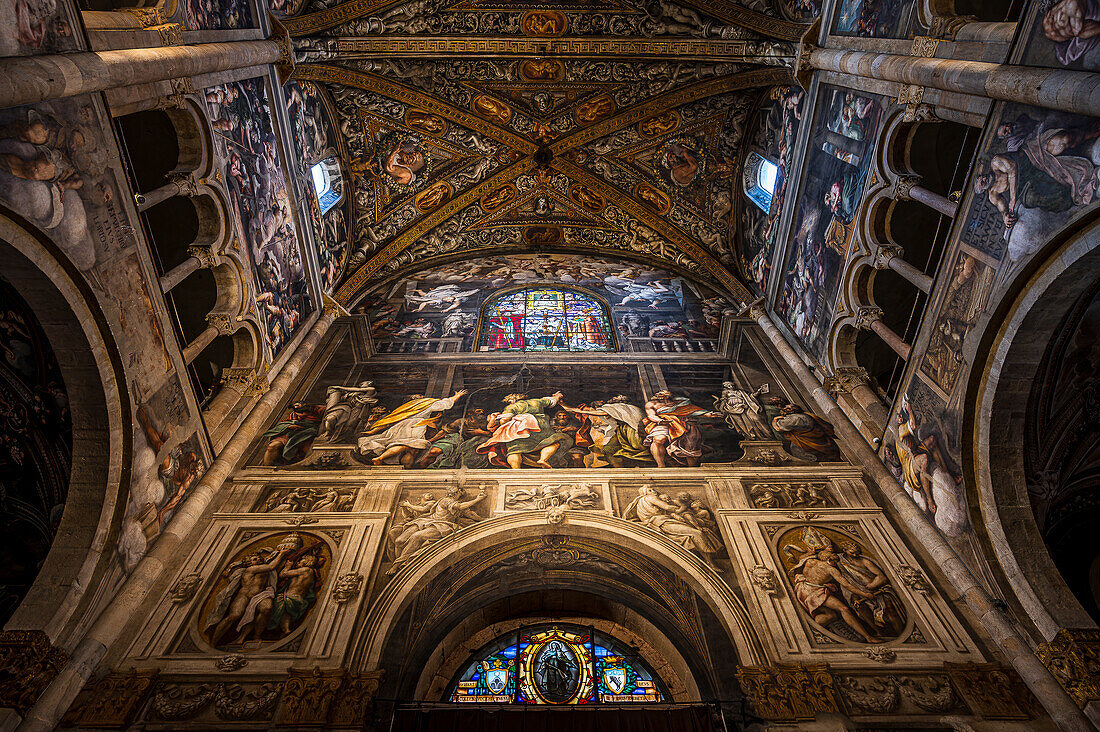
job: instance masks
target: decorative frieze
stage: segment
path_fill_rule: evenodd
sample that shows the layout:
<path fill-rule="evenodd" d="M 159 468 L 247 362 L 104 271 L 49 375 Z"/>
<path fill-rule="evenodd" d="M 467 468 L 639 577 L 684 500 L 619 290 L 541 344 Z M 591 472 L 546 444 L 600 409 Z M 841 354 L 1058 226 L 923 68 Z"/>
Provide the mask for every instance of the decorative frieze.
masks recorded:
<path fill-rule="evenodd" d="M 1100 701 L 1100 629 L 1061 629 L 1051 641 L 1039 645 L 1036 649 L 1036 654 L 1074 701 L 1083 708 L 1091 701 Z"/>
<path fill-rule="evenodd" d="M 841 708 L 834 678 L 825 664 L 813 665 L 794 664 L 769 667 L 739 667 L 737 674 L 738 681 L 755 714 L 769 721 L 789 721 L 811 720 L 821 713 L 839 713 Z"/>
<path fill-rule="evenodd" d="M 36 630 L 16 630 L 0 632 L 0 706 L 12 708 L 22 715 L 31 707 L 69 659 L 66 653 L 60 649 L 53 647 L 46 633 Z"/>

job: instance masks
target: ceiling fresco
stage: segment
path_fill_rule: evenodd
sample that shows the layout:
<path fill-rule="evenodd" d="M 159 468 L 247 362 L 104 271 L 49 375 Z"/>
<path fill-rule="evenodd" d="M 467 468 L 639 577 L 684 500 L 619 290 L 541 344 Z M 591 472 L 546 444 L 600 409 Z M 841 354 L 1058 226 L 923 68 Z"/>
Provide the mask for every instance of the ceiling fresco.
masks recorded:
<path fill-rule="evenodd" d="M 788 81 L 799 25 L 783 20 L 767 4 L 645 2 L 509 2 L 416 0 L 401 4 L 351 0 L 328 7 L 309 5 L 302 16 L 285 19 L 295 43 L 295 80 L 320 84 L 331 93 L 345 145 L 352 203 L 350 254 L 334 298 L 350 307 L 376 282 L 429 262 L 512 251 L 613 252 L 688 273 L 745 302 L 750 298 L 736 271 L 731 213 L 747 118 L 760 95 Z"/>

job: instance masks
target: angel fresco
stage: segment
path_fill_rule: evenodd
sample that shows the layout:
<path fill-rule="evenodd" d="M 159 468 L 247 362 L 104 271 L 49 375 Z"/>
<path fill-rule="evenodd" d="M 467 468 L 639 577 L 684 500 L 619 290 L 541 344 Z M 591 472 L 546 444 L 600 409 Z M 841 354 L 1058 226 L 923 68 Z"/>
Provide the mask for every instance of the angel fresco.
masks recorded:
<path fill-rule="evenodd" d="M 869 555 L 860 543 L 835 530 L 807 526 L 789 530 L 780 537 L 778 546 L 795 599 L 816 625 L 830 632 L 853 641 L 876 644 L 895 639 L 904 631 L 907 623 L 906 611 L 880 563 Z"/>

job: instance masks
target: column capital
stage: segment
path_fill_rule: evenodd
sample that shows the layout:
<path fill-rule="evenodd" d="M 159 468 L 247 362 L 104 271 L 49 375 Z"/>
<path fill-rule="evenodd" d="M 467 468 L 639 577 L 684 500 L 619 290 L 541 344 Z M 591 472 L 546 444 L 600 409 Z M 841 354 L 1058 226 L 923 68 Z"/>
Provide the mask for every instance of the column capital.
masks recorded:
<path fill-rule="evenodd" d="M 174 109 L 181 109 L 185 106 L 187 95 L 197 93 L 190 78 L 180 78 L 169 80 L 173 91 L 169 94 L 158 101 L 155 108 L 161 110 Z"/>
<path fill-rule="evenodd" d="M 856 328 L 860 330 L 867 330 L 871 328 L 874 321 L 881 321 L 883 314 L 882 309 L 876 306 L 864 306 L 862 305 L 857 307 L 855 315 Z"/>
<path fill-rule="evenodd" d="M 212 313 L 207 313 L 206 320 L 208 325 L 216 329 L 220 335 L 230 335 L 237 330 L 240 324 L 240 320 L 227 313 Z"/>
<path fill-rule="evenodd" d="M 748 317 L 757 320 L 768 317 L 763 298 L 758 298 L 750 302 L 744 304 L 738 314 L 742 317 Z"/>
<path fill-rule="evenodd" d="M 167 178 L 168 182 L 176 186 L 179 190 L 178 195 L 193 197 L 197 196 L 199 184 L 193 172 L 187 173 L 176 172 L 168 174 Z"/>
<path fill-rule="evenodd" d="M 868 372 L 862 367 L 838 367 L 822 382 L 826 389 L 833 394 L 849 393 L 859 386 L 868 384 L 870 380 Z"/>
<path fill-rule="evenodd" d="M 960 30 L 966 25 L 972 22 L 976 22 L 978 18 L 972 15 L 960 16 L 941 16 L 937 15 L 932 18 L 929 29 L 929 37 L 937 39 L 949 40 L 953 40 Z"/>
<path fill-rule="evenodd" d="M 247 397 L 261 396 L 267 392 L 270 386 L 268 379 L 267 366 L 254 368 L 242 367 L 231 367 L 223 369 L 221 382 L 224 387 L 232 388 Z"/>
<path fill-rule="evenodd" d="M 890 267 L 890 260 L 902 257 L 903 251 L 901 247 L 894 245 L 881 245 L 873 252 L 872 267 L 877 270 L 886 269 Z"/>
<path fill-rule="evenodd" d="M 216 266 L 217 262 L 217 254 L 213 251 L 211 247 L 203 246 L 193 246 L 188 248 L 188 254 L 199 261 L 200 268 L 212 268 Z"/>
<path fill-rule="evenodd" d="M 893 195 L 894 199 L 899 199 L 912 200 L 911 192 L 913 187 L 919 185 L 922 177 L 913 175 L 900 175 L 894 180 Z"/>

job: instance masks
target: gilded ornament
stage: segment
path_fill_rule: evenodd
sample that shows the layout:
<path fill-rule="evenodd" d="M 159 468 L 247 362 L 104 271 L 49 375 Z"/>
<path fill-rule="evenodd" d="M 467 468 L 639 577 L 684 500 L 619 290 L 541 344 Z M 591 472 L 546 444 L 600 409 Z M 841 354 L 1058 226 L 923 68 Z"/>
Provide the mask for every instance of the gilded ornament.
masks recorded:
<path fill-rule="evenodd" d="M 540 9 L 527 11 L 522 17 L 520 27 L 524 35 L 534 37 L 555 37 L 563 35 L 568 27 L 568 18 L 562 13 L 555 10 L 544 10 Z"/>

